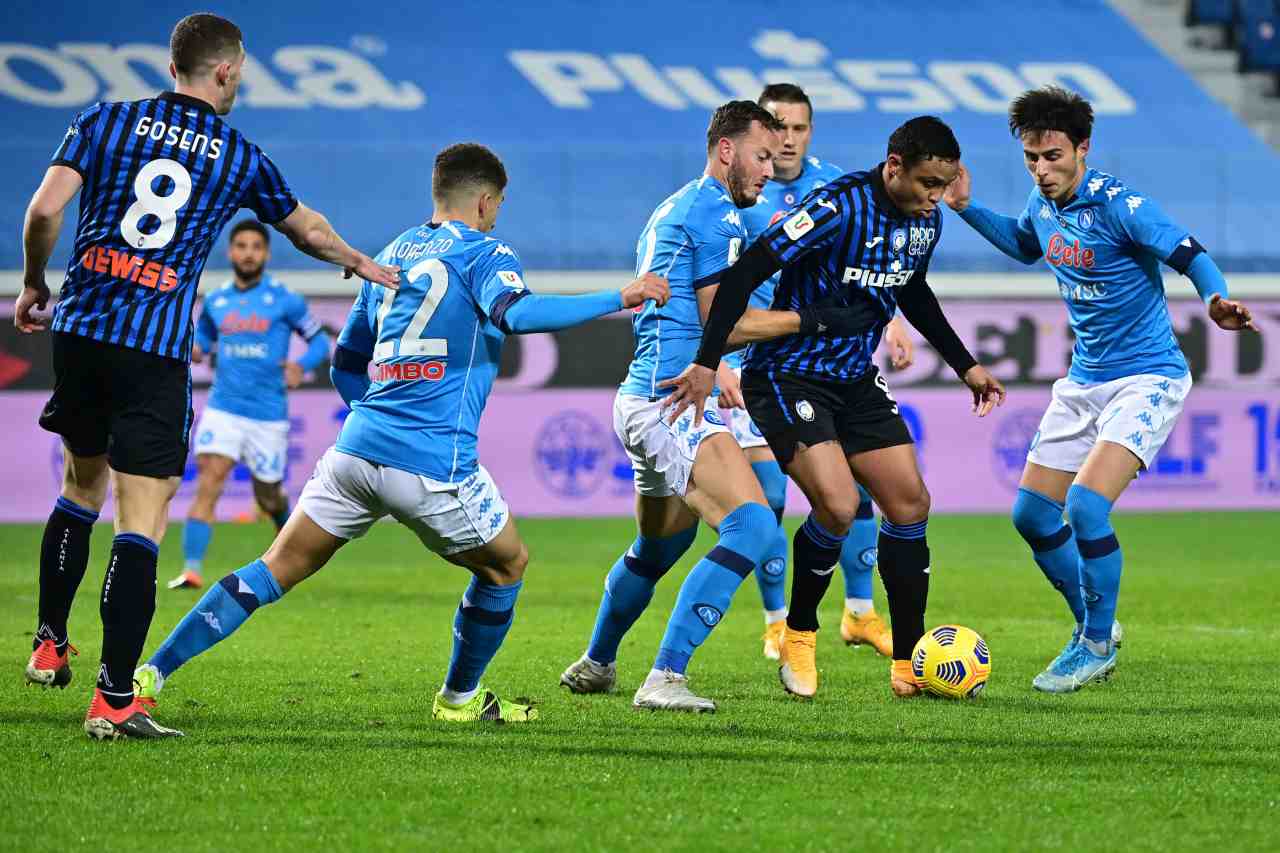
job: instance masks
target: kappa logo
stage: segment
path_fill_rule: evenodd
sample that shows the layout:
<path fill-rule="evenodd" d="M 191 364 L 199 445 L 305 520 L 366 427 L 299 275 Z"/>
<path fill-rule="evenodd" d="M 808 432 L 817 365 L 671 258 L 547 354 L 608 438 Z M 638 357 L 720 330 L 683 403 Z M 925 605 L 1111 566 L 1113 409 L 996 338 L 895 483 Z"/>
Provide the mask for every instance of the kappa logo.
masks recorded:
<path fill-rule="evenodd" d="M 807 211 L 801 210 L 785 222 L 783 226 L 784 231 L 790 239 L 797 240 L 814 228 L 814 222 L 810 215 Z"/>
<path fill-rule="evenodd" d="M 504 244 L 500 243 L 495 248 L 493 255 L 503 255 L 514 256 L 514 251 Z"/>
<path fill-rule="evenodd" d="M 815 412 L 811 403 L 806 400 L 800 400 L 795 405 L 795 409 L 798 416 L 806 422 L 812 422 L 815 416 Z"/>
<path fill-rule="evenodd" d="M 198 611 L 206 623 L 218 633 L 222 634 L 223 630 L 217 617 L 210 611 Z"/>
<path fill-rule="evenodd" d="M 719 609 L 709 604 L 695 604 L 693 609 L 695 614 L 704 625 L 709 628 L 715 627 L 721 619 L 723 614 Z"/>
<path fill-rule="evenodd" d="M 1137 209 L 1141 207 L 1145 200 L 1141 195 L 1132 195 L 1125 200 L 1130 214 L 1135 213 Z"/>
<path fill-rule="evenodd" d="M 1094 195 L 1102 187 L 1105 182 L 1105 179 L 1101 177 L 1096 177 L 1088 182 L 1087 188 L 1090 196 Z"/>
<path fill-rule="evenodd" d="M 1042 206 L 1039 214 L 1039 218 L 1043 220 L 1047 220 L 1051 219 L 1052 215 L 1048 205 Z"/>
<path fill-rule="evenodd" d="M 740 228 L 742 224 L 741 216 L 737 210 L 731 210 L 725 214 L 721 220 Z"/>
<path fill-rule="evenodd" d="M 1127 189 L 1122 185 L 1118 184 L 1107 189 L 1106 194 L 1108 201 L 1114 200 L 1115 196 Z"/>

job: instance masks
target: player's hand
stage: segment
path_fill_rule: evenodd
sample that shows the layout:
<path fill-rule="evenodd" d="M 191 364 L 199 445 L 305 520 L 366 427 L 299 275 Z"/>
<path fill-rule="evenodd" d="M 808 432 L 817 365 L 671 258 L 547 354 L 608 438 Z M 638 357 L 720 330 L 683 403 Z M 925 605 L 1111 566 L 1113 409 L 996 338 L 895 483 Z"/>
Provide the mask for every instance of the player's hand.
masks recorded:
<path fill-rule="evenodd" d="M 723 409 L 737 408 L 745 410 L 745 401 L 742 395 L 739 378 L 727 362 L 721 361 L 716 374 L 716 380 L 720 391 L 718 401 L 719 407 Z"/>
<path fill-rule="evenodd" d="M 296 362 L 290 361 L 284 362 L 284 375 L 287 387 L 290 389 L 296 389 L 303 383 L 304 377 L 304 370 L 302 366 Z"/>
<path fill-rule="evenodd" d="M 37 282 L 27 282 L 15 302 L 14 317 L 15 327 L 24 334 L 46 330 L 48 323 L 44 320 L 38 319 L 32 316 L 32 309 L 45 310 L 51 294 L 49 289 L 42 279 Z"/>
<path fill-rule="evenodd" d="M 205 356 L 205 351 L 201 348 L 199 344 L 193 344 L 191 354 L 191 359 L 192 363 L 202 363 Z"/>
<path fill-rule="evenodd" d="M 668 423 L 674 423 L 685 410 L 694 406 L 694 427 L 701 426 L 703 408 L 715 385 L 716 372 L 693 362 L 679 376 L 659 383 L 659 387 L 675 389 L 664 402 L 662 408 L 665 413 L 670 412 Z"/>
<path fill-rule="evenodd" d="M 354 276 L 385 287 L 392 290 L 398 290 L 401 271 L 400 267 L 392 265 L 382 265 L 365 255 L 359 253 L 359 260 L 355 266 L 344 268 L 344 278 L 350 278 Z"/>
<path fill-rule="evenodd" d="M 634 308 L 651 299 L 661 306 L 665 305 L 669 298 L 670 292 L 668 281 L 664 278 L 653 273 L 645 273 L 620 290 L 623 307 L 627 309 Z"/>
<path fill-rule="evenodd" d="M 971 199 L 971 177 L 964 165 L 960 163 L 955 179 L 947 187 L 943 195 L 943 201 L 954 211 L 958 213 L 962 212 L 969 206 Z"/>
<path fill-rule="evenodd" d="M 1217 326 L 1225 330 L 1236 331 L 1248 329 L 1260 334 L 1258 327 L 1253 323 L 1251 313 L 1242 303 L 1232 300 L 1223 299 L 1219 294 L 1215 294 L 1208 305 L 1209 316 Z"/>
<path fill-rule="evenodd" d="M 995 407 L 1003 404 L 1006 394 L 1004 386 L 996 379 L 981 365 L 975 365 L 966 372 L 963 378 L 964 383 L 971 389 L 973 396 L 973 411 L 981 418 L 990 413 Z"/>
<path fill-rule="evenodd" d="M 885 345 L 889 347 L 890 363 L 895 370 L 902 370 L 912 365 L 914 360 L 914 344 L 905 328 L 896 317 L 886 326 L 883 338 Z"/>

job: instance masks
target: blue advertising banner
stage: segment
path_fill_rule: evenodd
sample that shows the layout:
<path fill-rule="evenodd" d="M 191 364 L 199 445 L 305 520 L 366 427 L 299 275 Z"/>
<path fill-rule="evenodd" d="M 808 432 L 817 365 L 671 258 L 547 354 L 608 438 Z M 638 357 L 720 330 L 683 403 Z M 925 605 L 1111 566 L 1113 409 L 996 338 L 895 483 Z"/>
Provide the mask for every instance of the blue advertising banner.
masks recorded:
<path fill-rule="evenodd" d="M 1280 159 L 1102 1 L 1045 0 L 1031 10 L 1016 2 L 810 2 L 799 8 L 746 0 L 732 4 L 659 0 L 642 5 L 549 0 L 533 4 L 440 4 L 256 3 L 228 0 L 216 8 L 242 26 L 248 55 L 241 93 L 230 120 L 270 154 L 303 200 L 326 213 L 353 244 L 375 251 L 406 226 L 430 217 L 430 167 L 436 151 L 457 140 L 488 143 L 505 159 L 512 180 L 498 230 L 533 268 L 583 269 L 631 267 L 636 236 L 655 204 L 703 168 L 706 121 L 713 107 L 731 98 L 755 98 L 766 82 L 789 81 L 804 86 L 816 104 L 814 154 L 851 170 L 875 165 L 893 128 L 914 114 L 937 113 L 954 127 L 975 178 L 975 195 L 997 209 L 1018 213 L 1030 188 L 1018 145 L 1008 134 L 1004 115 L 1010 98 L 1030 86 L 1054 82 L 1080 91 L 1092 100 L 1098 117 L 1090 162 L 1150 196 L 1190 229 L 1228 269 L 1267 270 L 1280 259 L 1272 234 L 1280 223 Z M 8 5 L 0 59 L 0 220 L 4 233 L 18 234 L 25 205 L 73 115 L 95 101 L 141 99 L 169 86 L 167 40 L 175 18 L 157 14 L 154 4 L 125 0 L 110 7 L 19 0 Z M 950 215 L 937 269 L 1008 269 L 1009 262 Z M 0 269 L 21 267 L 21 245 L 13 239 L 0 244 Z M 289 245 L 277 246 L 276 266 L 310 266 Z M 60 266 L 70 243 L 65 233 L 56 261 Z"/>

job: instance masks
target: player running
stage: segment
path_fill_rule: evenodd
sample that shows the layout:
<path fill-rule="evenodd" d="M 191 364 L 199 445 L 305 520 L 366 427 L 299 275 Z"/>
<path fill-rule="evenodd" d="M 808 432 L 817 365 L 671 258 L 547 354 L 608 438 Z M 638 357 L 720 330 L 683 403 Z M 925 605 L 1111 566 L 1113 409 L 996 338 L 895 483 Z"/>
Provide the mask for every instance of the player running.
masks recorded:
<path fill-rule="evenodd" d="M 785 582 L 789 540 L 781 521 L 785 507 L 787 479 L 758 427 L 752 421 L 741 398 L 740 381 L 743 353 L 735 350 L 725 356 L 718 377 L 720 405 L 728 407 L 729 425 L 761 485 L 768 502 L 779 522 L 773 543 L 755 573 L 764 606 L 766 627 L 763 637 L 763 656 L 776 661 L 779 657 L 786 616 Z M 844 170 L 807 154 L 813 131 L 812 105 L 804 90 L 794 84 L 778 83 L 766 85 L 757 102 L 781 121 L 780 147 L 774 159 L 774 176 L 754 205 L 742 211 L 749 236 L 757 236 L 812 191 L 841 176 Z M 872 573 L 875 563 L 877 529 L 870 494 L 859 484 L 859 506 L 839 559 L 845 582 L 845 601 L 841 625 L 841 636 L 848 645 L 870 644 L 878 653 L 889 656 L 892 649 L 891 633 L 873 607 Z M 883 336 L 895 367 L 903 368 L 911 364 L 913 344 L 896 318 L 887 325 Z M 776 274 L 752 293 L 750 306 L 769 309 L 779 278 Z M 724 363 L 732 367 L 732 375 L 725 375 Z"/>
<path fill-rule="evenodd" d="M 666 307 L 648 305 L 633 318 L 637 350 L 614 404 L 614 429 L 633 463 L 639 535 L 610 571 L 587 652 L 562 673 L 561 683 L 577 693 L 609 692 L 615 683 L 618 643 L 650 602 L 657 583 L 693 543 L 699 518 L 719 532 L 719 543 L 693 567 L 683 584 L 652 669 L 634 696 L 635 707 L 701 712 L 716 710 L 715 702 L 692 693 L 685 674 L 691 656 L 725 614 L 735 590 L 768 554 L 778 524 L 746 459 L 712 403 L 703 410 L 668 423 L 662 420 L 663 382 L 689 364 L 717 284 L 749 240 L 741 213 L 752 206 L 771 175 L 779 121 L 751 101 L 734 101 L 717 108 L 707 131 L 707 170 L 656 207 L 637 243 L 637 273 L 656 271 L 671 280 L 672 300 Z M 750 310 L 735 331 L 734 342 L 761 340 L 818 328 L 817 312 Z M 839 327 L 847 309 L 823 316 L 821 321 Z M 726 365 L 720 375 L 734 378 Z"/>
<path fill-rule="evenodd" d="M 943 200 L 997 249 L 1029 266 L 1043 257 L 1054 271 L 1076 341 L 1068 374 L 1053 385 L 1053 396 L 1029 450 L 1011 518 L 1047 579 L 1065 598 L 1076 625 L 1063 651 L 1032 681 L 1035 689 L 1055 693 L 1071 692 L 1108 677 L 1116 665 L 1114 622 L 1122 564 L 1121 550 L 1110 519 L 1112 507 L 1135 476 L 1150 464 L 1174 427 L 1192 383 L 1188 365 L 1173 334 L 1159 264 L 1190 277 L 1213 322 L 1224 330 L 1254 329 L 1248 309 L 1230 300 L 1223 274 L 1195 238 L 1169 218 L 1148 196 L 1087 164 L 1093 120 L 1092 106 L 1078 95 L 1053 86 L 1026 91 L 1010 104 L 1009 130 L 1021 140 L 1025 164 L 1035 183 L 1023 212 L 1016 218 L 1000 215 L 971 200 L 971 178 L 962 166 Z"/>
<path fill-rule="evenodd" d="M 746 357 L 742 385 L 747 408 L 783 467 L 807 496 L 814 510 L 792 540 L 795 569 L 778 673 L 787 692 L 811 698 L 819 687 L 815 656 L 818 607 L 859 505 L 855 479 L 865 484 L 884 514 L 878 540 L 879 569 L 889 600 L 893 646 L 890 685 L 896 696 L 915 696 L 921 692 L 908 660 L 915 643 L 923 635 L 930 566 L 926 535 L 929 495 L 920 476 L 910 434 L 885 381 L 871 359 L 886 324 L 899 308 L 972 391 L 974 408 L 980 418 L 1004 400 L 1004 387 L 974 360 L 947 321 L 925 279 L 943 224 L 937 201 L 959 169 L 960 148 L 948 126 L 934 117 L 917 117 L 901 126 L 890 136 L 886 160 L 870 170 L 850 173 L 817 189 L 754 242 L 723 278 L 707 319 L 696 359 L 681 375 L 662 384 L 675 390 L 667 400 L 672 422 L 700 412 L 714 386 L 715 372 L 730 332 L 755 288 L 781 268 L 774 308 L 800 308 L 835 294 L 864 316 L 860 333 L 826 338 L 801 335 L 752 346 Z"/>
<path fill-rule="evenodd" d="M 474 574 L 453 621 L 453 651 L 444 685 L 434 698 L 433 717 L 445 720 L 514 722 L 534 719 L 537 713 L 528 702 L 501 700 L 479 682 L 510 628 L 529 555 L 494 481 L 477 459 L 478 422 L 497 373 L 505 335 L 554 331 L 651 300 L 662 306 L 670 293 L 663 278 L 644 274 L 621 290 L 570 296 L 533 295 L 524 287 L 521 265 L 512 247 L 490 235 L 504 198 L 507 176 L 501 161 L 483 145 L 458 144 L 441 151 L 434 164 L 432 191 L 434 210 L 430 223 L 407 229 L 384 249 L 378 260 L 400 266 L 405 281 L 397 292 L 374 284 L 364 284 L 339 338 L 331 373 L 336 387 L 352 409 L 335 444 L 322 457 L 286 525 L 263 556 L 222 579 L 203 596 L 137 674 L 143 695 L 154 699 L 175 669 L 237 630 L 258 607 L 271 603 L 323 567 L 338 549 L 388 514 L 412 530 L 429 550 Z"/>
<path fill-rule="evenodd" d="M 306 372 L 316 369 L 329 355 L 330 338 L 308 312 L 305 298 L 264 272 L 270 256 L 268 232 L 257 220 L 240 220 L 230 232 L 229 252 L 234 278 L 206 297 L 197 325 L 191 360 L 199 362 L 216 346 L 215 376 L 210 397 L 195 432 L 198 472 L 197 491 L 186 521 L 183 540 L 184 570 L 167 587 L 202 587 L 201 569 L 211 538 L 216 505 L 228 475 L 238 461 L 250 468 L 255 502 L 280 530 L 289 516 L 288 499 L 283 488 L 289 429 L 286 388 L 298 388 Z M 286 360 L 292 332 L 308 342 L 307 351 L 296 361 Z"/>
<path fill-rule="evenodd" d="M 101 665 L 84 726 L 91 738 L 164 737 L 181 734 L 157 725 L 134 695 L 132 677 L 154 612 L 157 556 L 171 501 L 184 467 L 192 418 L 189 363 L 194 336 L 191 316 L 200 274 L 220 230 L 241 206 L 288 236 L 301 251 L 393 287 L 397 276 L 347 245 L 320 214 L 299 203 L 270 158 L 222 120 L 235 100 L 245 56 L 241 32 L 231 21 L 209 14 L 194 14 L 177 22 L 170 45 L 176 90 L 136 102 L 98 102 L 74 118 L 28 208 L 24 228 L 24 287 L 15 304 L 15 324 L 24 334 L 47 328 L 32 312 L 45 307 L 51 295 L 43 277 L 68 203 L 80 195 L 75 246 L 51 323 L 55 389 L 39 420 L 42 428 L 62 435 L 65 458 L 63 488 L 46 526 L 41 548 L 38 628 L 25 674 L 28 682 L 64 688 L 69 682 L 67 617 L 88 561 L 90 535 L 111 478 L 115 497 L 115 532 L 100 601 L 103 636 Z"/>

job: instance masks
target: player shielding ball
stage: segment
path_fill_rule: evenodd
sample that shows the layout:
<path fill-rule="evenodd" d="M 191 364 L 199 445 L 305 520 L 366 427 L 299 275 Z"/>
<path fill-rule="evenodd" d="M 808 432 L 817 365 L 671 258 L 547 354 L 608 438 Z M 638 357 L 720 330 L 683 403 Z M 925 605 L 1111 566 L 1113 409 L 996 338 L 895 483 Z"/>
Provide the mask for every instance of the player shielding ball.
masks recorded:
<path fill-rule="evenodd" d="M 331 373 L 336 388 L 352 409 L 335 444 L 322 457 L 286 525 L 263 556 L 222 579 L 203 596 L 136 675 L 143 695 L 154 700 L 174 670 L 234 632 L 260 607 L 273 602 L 323 567 L 346 542 L 363 536 L 379 519 L 389 515 L 414 532 L 427 549 L 472 573 L 453 622 L 453 651 L 444 685 L 434 698 L 433 717 L 451 721 L 521 722 L 537 717 L 529 703 L 502 699 L 480 686 L 480 678 L 510 629 L 529 555 L 497 486 L 476 455 L 479 421 L 496 375 L 506 335 L 554 331 L 651 300 L 663 305 L 669 293 L 665 280 L 646 274 L 622 289 L 571 296 L 534 295 L 524 286 L 519 258 L 508 244 L 491 236 L 508 185 L 505 167 L 491 151 L 477 144 L 457 144 L 438 154 L 433 172 L 431 221 L 405 230 L 379 254 L 380 261 L 399 266 L 404 279 L 399 291 L 367 282 L 356 299 L 339 339 Z"/>
<path fill-rule="evenodd" d="M 179 20 L 172 33 L 170 74 L 176 79 L 176 90 L 135 102 L 99 102 L 73 120 L 28 208 L 24 229 L 24 287 L 15 305 L 15 324 L 24 334 L 46 328 L 31 312 L 45 307 L 51 295 L 44 276 L 68 203 L 79 194 L 79 216 L 74 247 L 51 324 L 55 389 L 39 420 L 43 428 L 62 436 L 65 462 L 62 491 L 46 526 L 41 548 L 38 627 L 25 677 L 31 683 L 64 687 L 71 681 L 67 619 L 89 557 L 89 539 L 111 479 L 115 500 L 115 533 L 100 600 L 103 635 L 101 663 L 84 726 L 91 738 L 163 737 L 181 734 L 157 725 L 134 694 L 132 676 L 154 612 L 157 558 L 171 500 L 184 467 L 192 418 L 189 362 L 195 334 L 191 316 L 200 276 L 218 233 L 239 208 L 247 207 L 309 255 L 394 287 L 396 275 L 345 244 L 322 215 L 299 203 L 268 155 L 223 121 L 235 100 L 246 55 L 240 30 L 230 21 L 207 13 Z"/>
<path fill-rule="evenodd" d="M 862 325 L 854 333 L 828 337 L 799 335 L 754 345 L 747 354 L 742 386 L 747 408 L 783 467 L 807 496 L 814 510 L 793 538 L 793 587 L 778 673 L 786 691 L 811 698 L 819 688 L 816 661 L 817 610 L 860 504 L 855 481 L 865 483 L 883 514 L 878 543 L 879 568 L 889 602 L 894 651 L 889 683 L 895 695 L 914 696 L 921 692 L 909 665 L 912 648 L 923 633 L 931 561 L 926 536 L 930 499 L 918 469 L 911 434 L 872 358 L 885 326 L 899 308 L 972 391 L 974 408 L 982 417 L 1003 400 L 1004 389 L 969 353 L 948 322 L 926 280 L 943 222 L 937 203 L 959 169 L 960 148 L 949 127 L 934 117 L 919 117 L 906 122 L 890 136 L 886 160 L 867 171 L 852 172 L 817 189 L 762 234 L 722 277 L 694 362 L 681 375 L 662 384 L 675 389 L 667 401 L 673 423 L 691 409 L 698 414 L 710 393 L 729 332 L 747 305 L 752 291 L 781 268 L 774 309 L 799 309 L 834 297 L 861 313 Z"/>
<path fill-rule="evenodd" d="M 737 441 L 743 449 L 779 522 L 773 542 L 755 573 L 765 611 L 764 656 L 774 661 L 779 658 L 787 612 L 785 593 L 789 539 L 781 523 L 786 501 L 787 478 L 758 426 L 751 419 L 741 395 L 740 378 L 745 352 L 736 350 L 726 355 L 718 376 L 720 406 L 728 406 L 729 424 Z M 800 87 L 789 83 L 777 83 L 764 87 L 757 102 L 776 117 L 782 125 L 773 176 L 754 204 L 742 212 L 750 238 L 757 237 L 811 192 L 844 174 L 843 170 L 808 153 L 813 134 L 814 117 L 811 100 Z M 839 560 L 845 583 L 845 602 L 841 624 L 841 638 L 849 645 L 869 644 L 882 655 L 891 655 L 892 641 L 889 630 L 874 608 L 872 582 L 876 550 L 877 527 L 870 494 L 859 484 L 859 505 Z M 896 318 L 885 327 L 884 340 L 896 368 L 911 364 L 913 344 Z M 779 277 L 777 273 L 752 293 L 750 305 L 761 310 L 771 308 Z M 727 375 L 726 364 L 734 371 Z"/>
<path fill-rule="evenodd" d="M 963 166 L 944 197 L 947 204 L 999 250 L 1029 266 L 1043 257 L 1054 271 L 1075 338 L 1070 370 L 1053 385 L 1053 398 L 1032 441 L 1012 513 L 1013 522 L 1048 580 L 1065 598 L 1076 625 L 1063 651 L 1032 681 L 1036 690 L 1069 693 L 1112 673 L 1117 655 L 1113 629 L 1123 557 L 1110 518 L 1112 507 L 1136 475 L 1150 464 L 1171 432 L 1192 385 L 1189 369 L 1172 330 L 1160 269 L 1161 263 L 1190 278 L 1215 324 L 1231 332 L 1253 327 L 1248 309 L 1230 300 L 1224 276 L 1195 237 L 1168 217 L 1151 198 L 1116 177 L 1087 166 L 1094 112 L 1084 98 L 1054 86 L 1025 91 L 1010 105 L 1009 128 L 1022 144 L 1025 164 L 1035 184 L 1018 218 L 998 214 L 971 200 L 971 178 Z"/>
<path fill-rule="evenodd" d="M 254 498 L 259 508 L 273 520 L 278 531 L 288 519 L 289 507 L 283 484 L 287 460 L 289 424 L 286 390 L 300 386 L 305 373 L 317 368 L 329 355 L 330 338 L 308 311 L 306 300 L 264 271 L 270 255 L 268 231 L 256 220 L 241 220 L 231 229 L 228 254 L 235 277 L 206 296 L 197 324 L 192 360 L 199 363 L 216 349 L 214 379 L 208 402 L 194 432 L 198 477 L 183 536 L 184 571 L 167 585 L 172 588 L 204 586 L 201 570 L 212 536 L 216 506 L 227 478 L 238 461 L 250 471 Z M 298 361 L 287 361 L 290 339 L 295 333 L 309 344 Z"/>
<path fill-rule="evenodd" d="M 691 691 L 686 673 L 691 657 L 723 617 L 738 586 L 765 558 L 776 537 L 777 522 L 741 449 L 713 404 L 669 423 L 662 418 L 664 382 L 688 366 L 717 286 L 749 240 L 742 218 L 770 177 L 779 124 L 772 115 L 751 101 L 732 101 L 715 110 L 707 132 L 705 172 L 658 205 L 637 241 L 637 275 L 656 270 L 670 281 L 672 298 L 666 306 L 648 305 L 633 317 L 636 352 L 614 402 L 614 430 L 631 460 L 634 477 L 638 536 L 610 570 L 587 652 L 564 671 L 560 682 L 576 693 L 606 692 L 615 685 L 617 651 L 622 638 L 649 604 L 658 582 L 693 544 L 699 519 L 718 531 L 718 544 L 692 568 L 682 585 L 654 663 L 632 701 L 636 707 L 712 713 L 716 703 Z M 817 308 L 807 312 L 750 310 L 734 330 L 734 342 L 764 340 L 818 327 Z M 847 308 L 824 313 L 821 321 L 835 328 L 847 321 Z"/>

